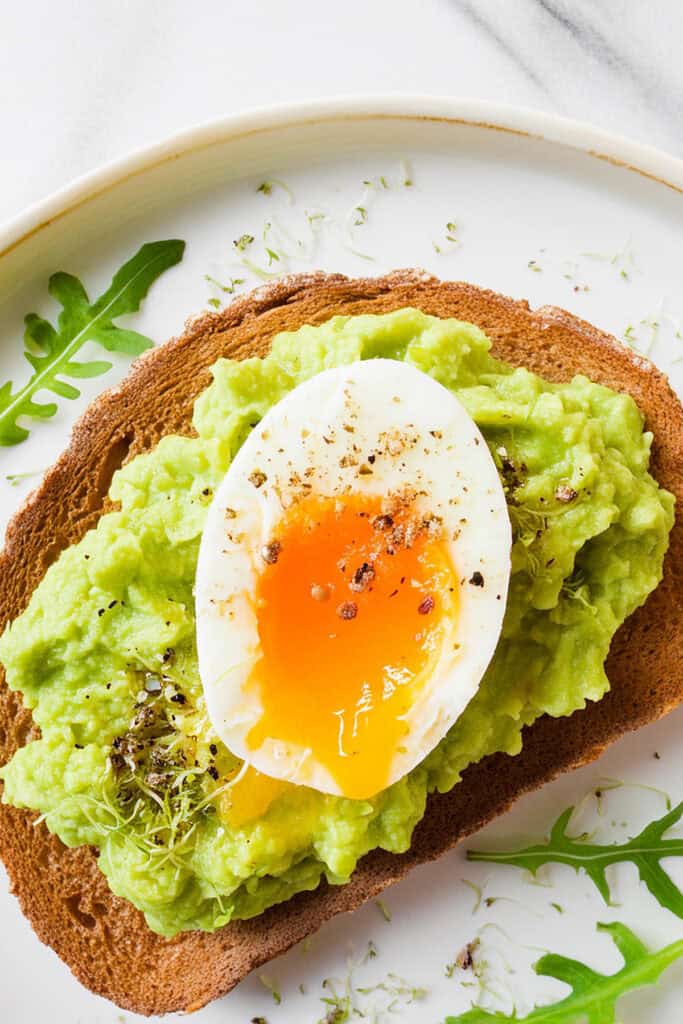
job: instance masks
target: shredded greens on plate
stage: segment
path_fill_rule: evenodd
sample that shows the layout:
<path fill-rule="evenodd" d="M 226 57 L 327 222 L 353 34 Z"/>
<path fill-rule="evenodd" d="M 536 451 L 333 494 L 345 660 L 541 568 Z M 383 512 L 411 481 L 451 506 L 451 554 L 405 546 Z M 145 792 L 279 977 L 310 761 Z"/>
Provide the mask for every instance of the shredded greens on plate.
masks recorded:
<path fill-rule="evenodd" d="M 655 984 L 667 967 L 683 955 L 683 939 L 652 953 L 630 929 L 621 923 L 616 922 L 609 924 L 599 924 L 598 929 L 608 933 L 624 959 L 623 967 L 613 975 L 601 974 L 579 961 L 556 954 L 548 954 L 538 961 L 534 969 L 538 975 L 556 979 L 570 986 L 571 992 L 556 1003 L 537 1007 L 524 1017 L 474 1007 L 456 1017 L 447 1017 L 445 1024 L 554 1024 L 617 1024 L 616 1005 L 621 996 L 637 988 Z"/>
<path fill-rule="evenodd" d="M 154 343 L 139 332 L 116 326 L 114 320 L 122 315 L 136 312 L 151 286 L 162 273 L 182 260 L 185 243 L 179 240 L 165 240 L 146 244 L 117 271 L 105 292 L 91 303 L 84 287 L 77 277 L 63 272 L 52 274 L 47 290 L 62 306 L 56 327 L 33 312 L 25 317 L 25 357 L 34 371 L 27 383 L 14 392 L 12 380 L 0 385 L 0 447 L 19 444 L 29 436 L 29 429 L 17 423 L 19 418 L 48 419 L 57 414 L 57 403 L 36 402 L 36 394 L 44 389 L 62 398 L 77 399 L 81 391 L 63 378 L 81 379 L 99 376 L 111 369 L 111 362 L 100 360 L 77 361 L 73 359 L 87 340 L 95 341 L 108 351 L 137 356 Z"/>
<path fill-rule="evenodd" d="M 561 863 L 574 867 L 577 871 L 582 868 L 597 887 L 606 903 L 610 904 L 610 892 L 605 869 L 610 865 L 625 861 L 635 863 L 641 879 L 662 907 L 683 918 L 683 895 L 659 863 L 665 858 L 683 856 L 683 838 L 664 838 L 666 832 L 679 822 L 683 814 L 683 801 L 662 817 L 646 826 L 641 833 L 626 843 L 602 845 L 586 842 L 567 835 L 567 828 L 575 808 L 568 807 L 553 825 L 547 842 L 515 851 L 467 851 L 468 860 L 514 865 L 536 874 L 541 866 L 548 863 Z"/>

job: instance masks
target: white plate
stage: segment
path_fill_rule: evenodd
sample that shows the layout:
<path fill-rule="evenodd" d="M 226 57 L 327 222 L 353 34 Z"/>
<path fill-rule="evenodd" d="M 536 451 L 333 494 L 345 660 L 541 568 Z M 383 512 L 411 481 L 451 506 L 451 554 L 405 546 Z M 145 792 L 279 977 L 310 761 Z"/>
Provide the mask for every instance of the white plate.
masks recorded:
<path fill-rule="evenodd" d="M 295 271 L 317 267 L 359 275 L 378 274 L 394 267 L 422 266 L 446 278 L 465 279 L 529 301 L 561 305 L 619 336 L 630 330 L 679 388 L 683 387 L 683 357 L 680 240 L 683 230 L 683 162 L 574 123 L 530 112 L 448 99 L 397 99 L 340 101 L 249 114 L 197 129 L 90 176 L 27 213 L 0 232 L 0 381 L 25 379 L 27 366 L 21 356 L 22 315 L 31 310 L 53 317 L 56 309 L 46 294 L 47 276 L 59 268 L 79 274 L 93 296 L 141 242 L 170 236 L 187 239 L 186 259 L 156 284 L 134 326 L 161 342 L 219 293 L 204 276 L 255 278 L 240 266 L 231 242 L 246 232 L 259 237 L 270 220 L 269 246 L 279 252 L 269 271 Z M 480 934 L 486 962 L 485 1004 L 524 1013 L 534 1001 L 563 991 L 559 984 L 536 979 L 530 969 L 540 947 L 583 958 L 599 969 L 615 970 L 620 961 L 606 936 L 595 934 L 596 921 L 621 919 L 657 948 L 683 934 L 682 922 L 658 906 L 626 864 L 613 874 L 615 907 L 605 907 L 591 883 L 565 868 L 550 868 L 542 876 L 550 888 L 533 886 L 517 870 L 466 863 L 464 848 L 418 870 L 387 894 L 391 924 L 372 906 L 330 923 L 305 947 L 296 948 L 264 971 L 283 989 L 279 1007 L 256 977 L 249 978 L 231 995 L 195 1015 L 201 1024 L 265 1015 L 270 1024 L 316 1021 L 324 1016 L 321 984 L 326 975 L 344 976 L 347 956 L 361 957 L 372 939 L 380 953 L 359 969 L 359 985 L 375 984 L 393 972 L 430 991 L 423 1001 L 397 1003 L 394 1015 L 405 1021 L 437 1020 L 467 1008 L 478 989 L 462 985 L 469 975 L 446 977 L 445 967 L 468 941 Z M 584 803 L 580 825 L 620 839 L 663 811 L 663 796 L 645 786 L 660 787 L 679 799 L 683 758 L 677 733 L 683 721 L 681 712 L 619 743 L 601 760 L 527 798 L 468 845 L 485 848 L 497 839 L 540 839 L 562 809 L 581 800 L 608 776 L 628 784 Z M 4 886 L 0 899 L 0 1012 L 8 1023 L 48 1016 L 54 1023 L 140 1021 L 84 991 L 52 953 L 40 945 Z M 6 475 L 44 469 L 64 446 L 71 426 L 88 399 L 126 373 L 125 359 L 107 377 L 87 382 L 80 402 L 60 401 L 60 412 L 49 424 L 33 424 L 29 442 L 0 452 L 0 528 L 36 482 L 34 477 L 9 485 Z M 683 965 L 670 971 L 665 984 L 622 1001 L 623 1022 L 670 1023 L 683 988 Z M 359 998 L 369 1013 L 374 1005 L 382 1021 L 388 996 L 381 990 Z M 474 912 L 475 894 L 461 879 L 484 886 L 484 903 Z M 257 187 L 274 179 L 285 184 L 264 196 Z M 265 267 L 269 259 L 257 241 L 252 250 Z M 672 873 L 683 882 L 683 865 L 671 864 Z"/>

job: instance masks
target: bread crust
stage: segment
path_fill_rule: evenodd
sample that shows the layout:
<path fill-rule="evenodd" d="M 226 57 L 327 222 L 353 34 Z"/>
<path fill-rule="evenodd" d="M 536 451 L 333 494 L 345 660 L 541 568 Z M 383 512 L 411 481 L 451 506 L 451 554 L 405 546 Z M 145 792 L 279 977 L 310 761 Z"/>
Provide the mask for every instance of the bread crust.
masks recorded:
<path fill-rule="evenodd" d="M 399 856 L 377 850 L 364 857 L 347 886 L 322 885 L 247 922 L 235 922 L 214 933 L 188 932 L 167 940 L 153 933 L 135 907 L 111 893 L 92 848 L 66 849 L 32 813 L 0 805 L 0 852 L 18 900 L 40 939 L 52 947 L 84 985 L 122 1007 L 145 1015 L 196 1009 L 227 992 L 252 969 L 289 948 L 335 914 L 351 911 L 405 875 L 412 867 L 435 858 L 509 808 L 516 799 L 564 771 L 589 762 L 623 734 L 660 717 L 683 700 L 683 410 L 662 372 L 608 335 L 563 310 L 548 306 L 532 312 L 526 304 L 465 283 L 443 282 L 421 271 L 403 270 L 375 279 L 353 279 L 321 273 L 293 276 L 239 298 L 222 311 L 190 320 L 183 335 L 141 357 L 120 386 L 101 395 L 76 423 L 69 446 L 9 525 L 0 563 L 0 629 L 22 612 L 50 564 L 64 548 L 79 541 L 110 506 L 106 496 L 112 474 L 124 461 L 152 448 L 164 433 L 190 434 L 193 400 L 210 382 L 209 367 L 220 355 L 236 358 L 265 354 L 275 333 L 321 322 L 336 314 L 382 313 L 409 305 L 435 315 L 473 321 L 492 338 L 494 355 L 555 380 L 567 380 L 577 372 L 634 397 L 654 435 L 651 470 L 660 483 L 677 496 L 677 514 L 661 585 L 615 635 L 607 665 L 612 690 L 605 698 L 564 720 L 544 717 L 525 730 L 523 751 L 514 758 L 497 754 L 467 769 L 462 782 L 446 795 L 433 795 L 408 852 Z M 29 712 L 7 687 L 0 668 L 0 764 L 36 734 Z"/>

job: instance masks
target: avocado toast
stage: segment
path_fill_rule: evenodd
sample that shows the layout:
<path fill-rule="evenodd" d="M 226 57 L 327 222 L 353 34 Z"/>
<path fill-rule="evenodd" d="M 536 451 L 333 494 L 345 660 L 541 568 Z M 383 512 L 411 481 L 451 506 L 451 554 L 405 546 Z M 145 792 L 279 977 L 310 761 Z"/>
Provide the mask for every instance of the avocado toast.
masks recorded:
<path fill-rule="evenodd" d="M 617 634 L 607 667 L 612 686 L 609 696 L 564 720 L 542 718 L 526 731 L 522 752 L 511 759 L 499 754 L 471 767 L 450 793 L 431 797 L 426 815 L 414 833 L 410 850 L 400 856 L 379 851 L 368 854 L 347 884 L 301 895 L 249 922 L 235 922 L 211 934 L 191 931 L 166 940 L 153 933 L 130 904 L 112 895 L 89 847 L 67 850 L 27 813 L 2 805 L 1 849 L 23 907 L 41 938 L 54 947 L 85 984 L 121 1004 L 146 1013 L 195 1008 L 229 989 L 251 968 L 289 947 L 333 914 L 359 905 L 420 862 L 436 856 L 509 806 L 516 797 L 570 767 L 589 761 L 621 734 L 665 713 L 681 700 L 681 679 L 676 677 L 683 610 L 675 578 L 681 574 L 681 526 L 674 525 L 662 584 Z M 447 284 L 414 272 L 398 272 L 384 279 L 355 281 L 321 275 L 288 279 L 237 301 L 223 312 L 193 321 L 185 335 L 142 360 L 122 387 L 101 397 L 76 428 L 72 445 L 10 527 L 2 568 L 2 626 L 22 612 L 41 577 L 60 551 L 79 540 L 109 506 L 107 493 L 113 473 L 126 460 L 153 447 L 163 434 L 189 434 L 193 400 L 209 383 L 208 369 L 220 356 L 241 357 L 266 354 L 273 334 L 324 321 L 335 315 L 379 314 L 409 306 L 439 317 L 453 317 L 476 324 L 494 341 L 494 355 L 553 380 L 566 380 L 578 373 L 634 397 L 655 436 L 652 469 L 657 481 L 680 498 L 683 477 L 680 405 L 661 374 L 608 337 L 560 310 L 529 311 L 527 306 L 463 284 Z M 21 711 L 20 699 L 4 689 L 2 721 L 8 726 L 1 761 L 34 735 L 29 713 Z M 115 951 L 114 957 L 101 958 L 103 943 Z"/>

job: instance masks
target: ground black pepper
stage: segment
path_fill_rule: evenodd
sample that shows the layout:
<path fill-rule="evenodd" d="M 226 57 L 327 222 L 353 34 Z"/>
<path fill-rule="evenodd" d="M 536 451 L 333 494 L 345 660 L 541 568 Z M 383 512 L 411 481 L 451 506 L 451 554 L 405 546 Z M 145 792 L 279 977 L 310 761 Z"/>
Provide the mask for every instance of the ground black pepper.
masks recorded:
<path fill-rule="evenodd" d="M 346 602 L 342 602 L 337 608 L 336 612 L 339 617 L 344 620 L 351 620 L 355 618 L 358 612 L 358 607 L 356 603 L 348 601 Z"/>

